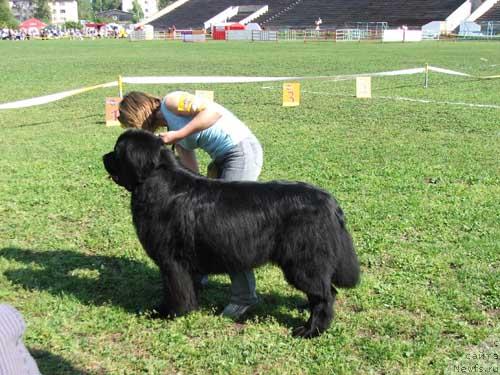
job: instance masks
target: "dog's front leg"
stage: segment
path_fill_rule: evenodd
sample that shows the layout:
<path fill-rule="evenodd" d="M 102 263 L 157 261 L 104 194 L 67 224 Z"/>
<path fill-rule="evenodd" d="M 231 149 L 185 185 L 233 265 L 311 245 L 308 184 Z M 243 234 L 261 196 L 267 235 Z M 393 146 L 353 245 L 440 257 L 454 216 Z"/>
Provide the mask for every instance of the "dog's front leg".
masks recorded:
<path fill-rule="evenodd" d="M 193 280 L 190 272 L 179 263 L 173 260 L 163 261 L 160 267 L 163 285 L 163 300 L 159 308 L 159 312 L 161 316 L 172 317 L 183 315 L 198 308 L 197 300 Z"/>

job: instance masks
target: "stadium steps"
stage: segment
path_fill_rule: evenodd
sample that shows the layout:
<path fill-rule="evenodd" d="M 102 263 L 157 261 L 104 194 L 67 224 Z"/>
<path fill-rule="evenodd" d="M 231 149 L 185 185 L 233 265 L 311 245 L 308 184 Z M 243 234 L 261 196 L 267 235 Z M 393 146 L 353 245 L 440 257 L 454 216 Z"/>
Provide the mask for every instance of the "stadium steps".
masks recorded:
<path fill-rule="evenodd" d="M 232 6 L 252 6 L 250 5 L 261 6 L 268 5 L 274 1 L 266 0 L 218 0 L 214 1 L 206 0 L 190 0 L 182 6 L 149 23 L 151 25 L 157 30 L 164 30 L 173 25 L 178 29 L 203 28 L 204 26 L 204 22 Z"/>
<path fill-rule="evenodd" d="M 269 9 L 267 13 L 252 21 L 256 22 L 269 29 L 288 28 L 314 28 L 316 19 L 320 16 L 323 22 L 320 28 L 337 28 L 358 22 L 387 22 L 389 26 L 421 26 L 432 21 L 443 21 L 460 6 L 465 2 L 463 0 L 333 0 L 189 0 L 188 2 L 157 19 L 149 23 L 159 30 L 163 30 L 175 25 L 177 29 L 202 28 L 205 21 L 211 18 L 231 6 L 259 5 L 261 6 L 268 5 Z"/>
<path fill-rule="evenodd" d="M 293 9 L 299 4 L 305 0 L 293 0 L 295 1 L 278 4 L 274 4 L 272 12 L 268 12 L 267 14 L 260 17 L 255 20 L 255 22 L 259 23 L 264 26 L 272 21 L 281 17 L 286 13 L 291 11 Z"/>
<path fill-rule="evenodd" d="M 229 19 L 228 18 L 228 22 L 239 22 L 250 16 L 259 10 L 262 6 L 263 5 L 256 5 L 258 6 L 251 5 L 247 6 L 243 5 L 238 7 L 238 13 L 233 17 Z"/>
<path fill-rule="evenodd" d="M 498 2 L 492 6 L 489 10 L 480 17 L 476 20 L 480 22 L 493 21 L 499 21 L 500 23 L 500 2 Z"/>
<path fill-rule="evenodd" d="M 464 0 L 411 0 L 407 1 L 381 0 L 303 0 L 286 12 L 282 12 L 272 18 L 266 19 L 264 25 L 273 28 L 285 27 L 296 28 L 315 28 L 315 22 L 320 16 L 323 22 L 321 28 L 336 28 L 357 22 L 387 22 L 391 26 L 405 25 L 410 26 L 420 26 L 434 20 L 444 20 L 462 4 Z"/>

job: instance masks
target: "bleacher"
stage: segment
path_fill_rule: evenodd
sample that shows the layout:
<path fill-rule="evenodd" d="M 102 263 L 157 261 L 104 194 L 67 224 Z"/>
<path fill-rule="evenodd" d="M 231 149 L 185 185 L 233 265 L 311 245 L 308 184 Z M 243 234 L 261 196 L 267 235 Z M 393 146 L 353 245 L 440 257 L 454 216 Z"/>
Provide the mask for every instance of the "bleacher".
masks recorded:
<path fill-rule="evenodd" d="M 389 26 L 421 26 L 431 21 L 444 20 L 464 2 L 463 0 L 333 0 L 191 0 L 180 7 L 149 23 L 157 30 L 163 30 L 175 25 L 177 29 L 202 28 L 204 22 L 231 6 L 245 6 L 268 5 L 269 11 L 253 21 L 268 29 L 289 28 L 314 28 L 316 19 L 321 16 L 322 22 L 321 28 L 340 28 L 358 22 L 387 22 Z M 233 17 L 232 21 L 240 20 L 248 15 L 244 11 Z"/>
<path fill-rule="evenodd" d="M 500 2 L 498 2 L 476 21 L 479 22 L 493 21 L 497 21 L 500 22 Z"/>
<path fill-rule="evenodd" d="M 389 26 L 421 26 L 429 22 L 437 20 L 444 20 L 464 2 L 463 0 L 411 0 L 407 1 L 401 0 L 380 0 L 376 1 L 370 0 L 302 0 L 288 11 L 274 17 L 270 17 L 265 14 L 255 21 L 266 27 L 314 28 L 314 23 L 320 16 L 322 20 L 321 28 L 338 28 L 358 22 L 387 22 Z"/>
<path fill-rule="evenodd" d="M 148 23 L 151 25 L 157 30 L 163 30 L 175 25 L 176 29 L 204 28 L 203 27 L 204 22 L 231 6 L 260 5 L 266 5 L 271 1 L 267 0 L 217 0 L 213 1 L 207 0 L 190 0 L 185 4 L 160 18 Z"/>
<path fill-rule="evenodd" d="M 226 21 L 231 22 L 239 22 L 243 20 L 249 16 L 257 11 L 261 6 L 257 5 L 241 5 L 237 14 Z"/>

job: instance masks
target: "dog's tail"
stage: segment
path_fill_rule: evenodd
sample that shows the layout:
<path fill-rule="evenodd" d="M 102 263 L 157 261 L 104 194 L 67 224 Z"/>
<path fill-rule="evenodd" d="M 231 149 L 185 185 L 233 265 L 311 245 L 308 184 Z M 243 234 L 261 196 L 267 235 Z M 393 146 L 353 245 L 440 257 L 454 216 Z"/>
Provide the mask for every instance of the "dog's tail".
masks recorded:
<path fill-rule="evenodd" d="M 332 276 L 332 284 L 340 288 L 350 288 L 354 287 L 359 283 L 360 277 L 360 268 L 358 259 L 355 250 L 352 238 L 346 227 L 344 215 L 343 211 L 337 203 L 333 202 L 330 213 L 331 211 L 334 228 L 335 243 L 336 247 L 335 256 L 336 259 L 335 270 Z"/>

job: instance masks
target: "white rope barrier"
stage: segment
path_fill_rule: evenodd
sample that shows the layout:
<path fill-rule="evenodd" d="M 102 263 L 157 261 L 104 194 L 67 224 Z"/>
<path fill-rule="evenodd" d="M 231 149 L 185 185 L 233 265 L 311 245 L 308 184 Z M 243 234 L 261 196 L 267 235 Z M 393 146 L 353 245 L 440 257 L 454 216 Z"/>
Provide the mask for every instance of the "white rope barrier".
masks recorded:
<path fill-rule="evenodd" d="M 0 110 L 5 109 L 15 109 L 28 107 L 40 105 L 45 104 L 63 99 L 67 97 L 75 95 L 89 91 L 99 88 L 104 88 L 117 86 L 118 84 L 116 81 L 107 83 L 78 89 L 77 89 L 54 94 L 38 97 L 17 101 L 8 103 L 0 104 Z"/>
<path fill-rule="evenodd" d="M 0 104 L 0 110 L 24 108 L 50 103 L 56 101 L 75 95 L 101 88 L 106 88 L 120 86 L 120 95 L 121 93 L 121 83 L 134 84 L 220 84 L 249 83 L 301 80 L 313 80 L 336 81 L 356 79 L 358 77 L 375 77 L 390 76 L 409 75 L 425 73 L 428 71 L 444 74 L 482 79 L 489 79 L 500 78 L 500 75 L 490 76 L 477 76 L 437 67 L 429 66 L 425 68 L 416 68 L 391 71 L 346 75 L 328 76 L 310 76 L 288 77 L 256 77 L 234 76 L 154 76 L 132 77 L 121 77 L 116 81 L 96 85 L 33 98 Z"/>

